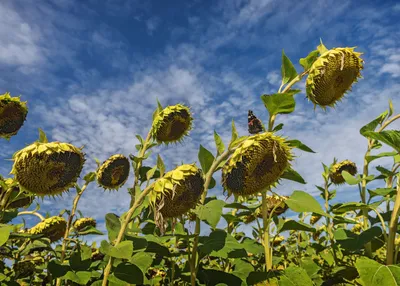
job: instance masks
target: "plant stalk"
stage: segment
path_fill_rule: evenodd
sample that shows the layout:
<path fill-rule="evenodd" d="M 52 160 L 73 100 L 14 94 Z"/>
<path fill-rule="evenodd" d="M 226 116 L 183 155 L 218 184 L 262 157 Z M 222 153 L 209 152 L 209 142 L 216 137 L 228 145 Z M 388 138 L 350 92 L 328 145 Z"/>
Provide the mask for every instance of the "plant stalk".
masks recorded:
<path fill-rule="evenodd" d="M 146 187 L 140 195 L 135 201 L 133 205 L 129 210 L 126 215 L 125 219 L 122 225 L 117 238 L 115 242 L 114 247 L 116 247 L 122 240 L 124 236 L 125 232 L 133 214 L 135 211 L 139 206 L 147 195 L 149 194 L 152 189 L 154 185 L 154 182 L 147 187 Z M 113 261 L 114 261 L 113 257 L 110 257 L 109 261 L 104 271 L 104 275 L 103 279 L 102 286 L 107 286 L 108 281 L 108 277 L 110 273 Z"/>
<path fill-rule="evenodd" d="M 391 266 L 394 262 L 395 237 L 396 236 L 398 221 L 400 206 L 400 174 L 398 174 L 397 177 L 397 186 L 396 184 L 397 193 L 396 198 L 389 225 L 389 235 L 387 243 L 387 259 L 386 264 Z"/>

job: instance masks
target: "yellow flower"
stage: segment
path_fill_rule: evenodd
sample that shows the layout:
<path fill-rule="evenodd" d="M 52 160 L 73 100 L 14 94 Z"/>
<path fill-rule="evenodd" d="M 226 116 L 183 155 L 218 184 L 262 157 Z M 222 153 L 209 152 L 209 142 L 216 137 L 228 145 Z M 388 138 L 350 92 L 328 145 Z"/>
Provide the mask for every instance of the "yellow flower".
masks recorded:
<path fill-rule="evenodd" d="M 222 182 L 224 189 L 228 191 L 228 195 L 234 194 L 236 196 L 249 196 L 255 194 L 264 190 L 268 187 L 276 184 L 282 175 L 290 165 L 290 161 L 293 157 L 291 151 L 291 147 L 286 143 L 284 139 L 269 132 L 253 135 L 245 140 L 241 146 L 233 154 L 224 166 L 222 172 Z"/>
<path fill-rule="evenodd" d="M 53 217 L 48 218 L 39 223 L 35 226 L 30 229 L 29 232 L 31 234 L 44 234 L 45 237 L 49 238 L 51 242 L 54 242 L 60 239 L 64 236 L 66 229 L 67 224 L 66 220 L 62 217 L 57 216 L 53 216 Z"/>
<path fill-rule="evenodd" d="M 83 154 L 80 149 L 68 143 L 53 142 L 47 143 L 34 142 L 34 143 L 17 152 L 13 156 L 14 164 L 10 173 L 15 175 L 16 180 L 22 189 L 34 194 L 41 196 L 50 195 L 57 195 L 67 190 L 75 184 L 82 169 L 85 160 Z"/>
<path fill-rule="evenodd" d="M 156 181 L 154 187 L 149 195 L 149 200 L 151 205 L 155 206 L 157 211 L 165 218 L 172 218 L 177 217 L 187 212 L 191 209 L 195 207 L 204 189 L 204 179 L 202 175 L 202 171 L 195 166 L 195 164 L 184 164 L 167 173 Z"/>
<path fill-rule="evenodd" d="M 159 144 L 162 143 L 168 144 L 174 142 L 182 140 L 184 136 L 188 135 L 188 134 L 192 127 L 192 123 L 193 119 L 190 112 L 189 108 L 180 104 L 178 104 L 173 106 L 169 106 L 165 108 L 154 118 L 152 128 L 152 135 L 154 139 L 156 139 Z"/>
<path fill-rule="evenodd" d="M 99 185 L 105 189 L 110 189 L 117 190 L 125 184 L 129 176 L 130 168 L 130 164 L 128 159 L 124 156 L 120 154 L 116 154 L 108 158 L 100 167 L 97 172 L 97 181 Z"/>
<path fill-rule="evenodd" d="M 96 226 L 96 220 L 92 218 L 81 218 L 76 220 L 73 226 L 78 231 L 80 231 L 84 229 L 89 226 L 97 227 Z"/>
<path fill-rule="evenodd" d="M 357 169 L 356 164 L 349 160 L 345 160 L 341 162 L 333 165 L 330 170 L 330 174 L 329 175 L 331 180 L 334 184 L 339 185 L 345 183 L 345 181 L 342 175 L 342 171 L 346 171 L 352 175 L 358 174 L 357 173 Z"/>
<path fill-rule="evenodd" d="M 363 69 L 363 60 L 359 57 L 363 53 L 354 52 L 354 48 L 335 48 L 325 52 L 314 62 L 310 69 L 306 82 L 306 91 L 308 99 L 314 103 L 314 107 L 319 106 L 325 109 L 327 106 L 334 107 L 337 102 L 342 99 L 346 92 L 350 90 L 353 83 L 357 82 L 357 79 L 361 77 L 360 71 Z"/>
<path fill-rule="evenodd" d="M 22 126 L 26 118 L 28 111 L 26 104 L 26 102 L 21 102 L 19 97 L 11 97 L 9 93 L 4 94 L 0 95 L 0 137 L 7 139 L 14 135 L 16 135 L 19 130 Z"/>

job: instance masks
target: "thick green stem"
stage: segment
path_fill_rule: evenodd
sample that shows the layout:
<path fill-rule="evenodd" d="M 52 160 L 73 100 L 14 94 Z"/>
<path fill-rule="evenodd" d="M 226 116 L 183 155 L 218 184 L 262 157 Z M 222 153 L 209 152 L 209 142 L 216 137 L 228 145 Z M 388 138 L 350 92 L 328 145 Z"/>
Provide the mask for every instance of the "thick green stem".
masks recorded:
<path fill-rule="evenodd" d="M 69 233 L 73 218 L 75 215 L 76 210 L 78 205 L 78 203 L 83 193 L 87 187 L 89 183 L 85 183 L 81 190 L 82 191 L 77 191 L 77 194 L 75 198 L 74 197 L 73 206 L 71 212 L 68 219 L 66 229 L 63 240 L 60 261 L 62 265 L 63 262 L 65 257 L 67 245 Z M 58 278 L 56 284 L 58 286 L 62 285 L 61 284 L 61 280 L 62 279 Z"/>
<path fill-rule="evenodd" d="M 265 257 L 266 271 L 270 271 L 272 268 L 272 248 L 270 244 L 270 240 L 269 236 L 270 236 L 269 232 L 270 220 L 268 217 L 267 200 L 267 190 L 266 190 L 262 192 L 262 207 L 263 227 L 263 241 L 264 251 Z"/>
<path fill-rule="evenodd" d="M 329 242 L 330 241 L 333 253 L 333 256 L 336 264 L 336 266 L 338 262 L 336 250 L 335 248 L 334 237 L 332 230 L 332 224 L 329 217 L 326 217 L 326 227 L 329 238 Z M 327 214 L 329 210 L 329 198 L 328 179 L 325 179 L 325 184 L 324 188 L 325 192 L 324 191 L 325 203 L 325 208 Z"/>
<path fill-rule="evenodd" d="M 125 219 L 122 225 L 119 233 L 115 242 L 114 247 L 116 247 L 122 240 L 124 236 L 125 232 L 133 214 L 135 211 L 137 209 L 144 199 L 150 192 L 154 186 L 154 182 L 147 187 L 146 187 L 140 195 L 135 201 L 133 205 L 129 210 L 126 215 Z M 109 261 L 104 271 L 104 275 L 103 279 L 102 286 L 106 286 L 107 285 L 108 277 L 110 273 L 112 266 L 114 260 L 113 257 L 110 257 Z"/>
<path fill-rule="evenodd" d="M 191 272 L 191 285 L 194 286 L 196 285 L 196 278 L 198 267 L 198 260 L 197 251 L 199 239 L 200 231 L 200 220 L 197 216 L 196 218 L 195 231 L 195 235 L 191 255 L 191 259 L 189 259 L 189 263 Z M 224 160 L 230 156 L 235 149 L 228 149 L 219 156 L 213 163 L 207 173 L 204 186 L 204 190 L 200 200 L 200 204 L 204 204 L 207 194 L 209 185 L 211 181 L 213 174 L 218 167 Z"/>
<path fill-rule="evenodd" d="M 397 193 L 396 198 L 389 225 L 389 235 L 387 243 L 387 265 L 392 265 L 394 262 L 395 237 L 397 232 L 397 227 L 399 214 L 400 204 L 400 174 L 398 174 L 397 177 L 397 187 L 396 185 Z"/>

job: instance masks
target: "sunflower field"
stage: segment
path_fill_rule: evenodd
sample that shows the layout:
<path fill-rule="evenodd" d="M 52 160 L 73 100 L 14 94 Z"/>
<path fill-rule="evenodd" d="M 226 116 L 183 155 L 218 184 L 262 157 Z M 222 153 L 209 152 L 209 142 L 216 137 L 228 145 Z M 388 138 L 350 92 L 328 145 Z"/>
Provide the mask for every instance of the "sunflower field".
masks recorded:
<path fill-rule="evenodd" d="M 361 78 L 364 62 L 360 53 L 349 47 L 327 49 L 321 41 L 320 45 L 299 61 L 304 70 L 297 72 L 287 55 L 282 54 L 281 85 L 275 94 L 265 94 L 260 97 L 270 118 L 266 125 L 249 135 L 239 136 L 232 120 L 231 139 L 227 147 L 216 131 L 214 135 L 217 153 L 213 154 L 201 145 L 198 154 L 199 164 L 187 162 L 171 170 L 166 170 L 162 157 L 158 154 L 155 166 L 146 166 L 146 161 L 151 155 L 151 149 L 162 144 L 181 143 L 193 127 L 193 117 L 189 107 L 181 104 L 164 107 L 158 102 L 146 138 L 137 135 L 136 154 L 114 154 L 103 162 L 96 160 L 97 169 L 83 175 L 82 171 L 86 160 L 84 148 L 65 142 L 49 142 L 43 130 L 39 129 L 39 139 L 13 154 L 10 174 L 0 174 L 0 285 L 114 285 L 208 285 L 212 286 L 279 285 L 313 286 L 344 285 L 400 285 L 399 249 L 400 245 L 400 229 L 398 225 L 400 202 L 400 130 L 390 130 L 390 124 L 400 118 L 389 101 L 389 108 L 359 130 L 365 138 L 365 153 L 363 165 L 358 166 L 349 159 L 322 164 L 321 184 L 317 188 L 325 205 L 306 192 L 294 190 L 289 197 L 280 195 L 280 181 L 291 180 L 300 185 L 306 183 L 299 170 L 293 170 L 294 148 L 313 154 L 312 148 L 296 139 L 279 135 L 284 124 L 276 124 L 280 114 L 292 114 L 296 105 L 295 95 L 300 92 L 294 85 L 304 79 L 307 98 L 314 104 L 314 108 L 340 108 L 341 100 Z M 116 190 L 129 193 L 131 201 L 126 203 L 126 213 L 104 213 L 108 237 L 99 244 L 87 242 L 87 235 L 103 235 L 96 227 L 96 220 L 79 212 L 79 199 L 91 183 L 105 190 Z M 7 140 L 18 133 L 28 114 L 27 102 L 6 93 L 0 96 L 0 137 Z M 49 196 L 57 198 L 66 191 L 76 194 L 70 209 L 53 216 L 40 214 L 40 204 L 33 210 L 26 210 L 38 198 Z M 360 200 L 355 202 L 331 203 L 338 189 L 348 184 L 359 190 Z M 369 174 L 371 161 L 392 157 L 392 169 L 378 167 L 379 176 Z M 33 226 L 14 223 L 16 216 L 35 216 L 40 222 Z M 207 195 L 218 184 L 224 189 L 218 197 Z M 298 215 L 297 220 L 284 218 L 289 209 Z M 253 231 L 251 237 L 239 229 L 244 225 Z M 221 171 L 222 182 L 216 182 L 212 175 Z M 201 234 L 204 224 L 212 230 L 208 235 Z M 383 145 L 392 148 L 391 152 L 378 152 Z M 133 176 L 133 187 L 126 184 L 129 176 Z M 225 221 L 226 228 L 217 228 L 220 221 Z M 369 183 L 379 184 L 379 188 L 370 188 Z M 223 197 L 235 198 L 228 204 Z"/>

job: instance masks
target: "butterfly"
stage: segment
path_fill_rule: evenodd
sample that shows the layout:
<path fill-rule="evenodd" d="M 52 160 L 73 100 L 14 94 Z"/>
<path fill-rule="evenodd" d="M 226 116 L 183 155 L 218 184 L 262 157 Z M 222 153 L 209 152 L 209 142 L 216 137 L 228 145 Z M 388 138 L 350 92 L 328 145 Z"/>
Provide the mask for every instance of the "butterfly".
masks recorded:
<path fill-rule="evenodd" d="M 248 113 L 248 130 L 250 134 L 256 134 L 261 132 L 264 131 L 263 125 L 262 124 L 260 120 L 254 115 L 252 110 L 249 110 Z"/>

